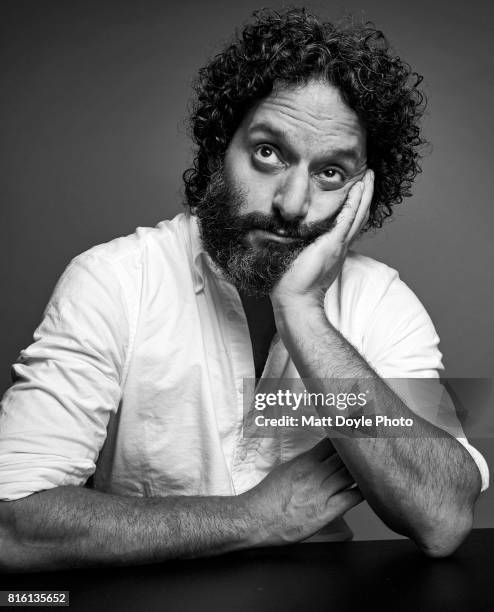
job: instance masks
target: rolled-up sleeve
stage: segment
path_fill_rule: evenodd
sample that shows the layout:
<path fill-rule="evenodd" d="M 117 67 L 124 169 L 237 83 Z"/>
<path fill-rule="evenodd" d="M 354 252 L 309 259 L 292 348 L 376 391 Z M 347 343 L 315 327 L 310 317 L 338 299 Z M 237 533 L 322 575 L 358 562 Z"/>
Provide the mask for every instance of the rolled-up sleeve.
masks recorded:
<path fill-rule="evenodd" d="M 442 357 L 438 347 L 439 339 L 433 324 L 425 309 L 417 297 L 400 279 L 395 271 L 390 280 L 388 286 L 373 314 L 366 331 L 365 348 L 368 360 L 379 374 L 405 402 L 413 412 L 454 436 L 466 449 L 479 469 L 481 480 L 481 490 L 485 491 L 489 485 L 489 471 L 486 461 L 479 451 L 470 444 L 465 435 L 456 414 L 454 405 L 446 390 L 439 382 L 439 373 L 443 370 Z"/>
<path fill-rule="evenodd" d="M 61 277 L 46 309 L 41 323 L 34 333 L 34 342 L 22 352 L 12 369 L 14 384 L 5 394 L 0 408 L 0 500 L 13 500 L 44 490 L 64 485 L 83 485 L 95 470 L 97 457 L 106 437 L 106 428 L 111 414 L 118 409 L 129 338 L 129 313 L 122 285 L 110 262 L 89 253 L 74 259 Z"/>

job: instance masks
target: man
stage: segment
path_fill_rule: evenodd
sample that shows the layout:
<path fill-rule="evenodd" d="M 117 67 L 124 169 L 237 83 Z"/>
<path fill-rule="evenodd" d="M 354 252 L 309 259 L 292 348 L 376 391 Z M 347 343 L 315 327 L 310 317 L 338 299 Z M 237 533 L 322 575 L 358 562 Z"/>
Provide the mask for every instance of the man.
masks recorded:
<path fill-rule="evenodd" d="M 430 556 L 445 556 L 454 550 L 471 528 L 474 502 L 489 478 L 484 459 L 458 432 L 455 437 L 433 425 L 421 397 L 406 403 L 383 379 L 436 377 L 442 366 L 437 335 L 421 304 L 390 268 L 347 250 L 362 229 L 379 226 L 406 194 L 418 170 L 418 147 L 422 144 L 417 125 L 423 106 L 416 75 L 389 51 L 381 34 L 370 28 L 325 25 L 303 10 L 258 13 L 237 39 L 201 71 L 192 126 L 198 150 L 193 168 L 185 173 L 188 214 L 94 248 L 73 260 L 58 283 L 32 345 L 22 352 L 14 368 L 15 383 L 3 399 L 0 431 L 0 563 L 11 570 L 151 562 L 303 540 L 333 522 L 365 498 L 388 526 L 410 537 Z M 391 418 L 413 418 L 418 437 L 326 437 L 327 431 L 281 429 L 271 437 L 247 437 L 242 434 L 245 380 L 294 379 L 302 377 L 309 391 L 328 393 L 347 379 L 369 381 L 381 411 Z"/>

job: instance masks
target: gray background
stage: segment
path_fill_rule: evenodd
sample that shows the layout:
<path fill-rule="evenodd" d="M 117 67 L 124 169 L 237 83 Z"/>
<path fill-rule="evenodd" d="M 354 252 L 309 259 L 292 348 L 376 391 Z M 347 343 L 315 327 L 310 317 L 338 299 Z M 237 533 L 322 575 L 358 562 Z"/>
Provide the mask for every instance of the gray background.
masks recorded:
<path fill-rule="evenodd" d="M 29 342 L 58 276 L 72 257 L 99 242 L 133 232 L 136 226 L 153 225 L 181 210 L 181 173 L 192 159 L 185 126 L 186 108 L 191 95 L 190 84 L 199 68 L 260 3 L 247 0 L 242 2 L 185 0 L 176 3 L 151 1 L 13 1 L 0 3 L 2 70 L 0 87 L 1 303 L 0 390 L 9 386 L 9 365 Z M 487 2 L 350 0 L 343 2 L 305 4 L 331 20 L 351 12 L 359 19 L 370 19 L 387 34 L 397 52 L 424 76 L 429 103 L 424 123 L 425 132 L 432 145 L 411 198 L 405 201 L 389 225 L 361 243 L 360 250 L 396 268 L 425 304 L 439 332 L 449 377 L 492 377 L 494 316 L 491 229 L 494 221 L 492 156 L 494 47 L 491 41 L 492 10 Z M 387 537 L 393 535 L 363 506 L 348 514 L 357 538 Z M 486 493 L 477 507 L 476 526 L 494 526 L 494 492 Z M 492 464 L 494 457 L 494 441 L 480 438 L 474 442 Z"/>

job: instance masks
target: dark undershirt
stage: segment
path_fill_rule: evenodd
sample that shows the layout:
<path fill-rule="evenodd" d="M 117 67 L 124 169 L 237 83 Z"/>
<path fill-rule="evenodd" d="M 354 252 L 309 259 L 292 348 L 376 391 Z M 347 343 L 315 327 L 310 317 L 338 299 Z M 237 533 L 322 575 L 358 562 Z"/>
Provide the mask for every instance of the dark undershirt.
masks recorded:
<path fill-rule="evenodd" d="M 276 331 L 274 316 L 271 302 L 269 297 L 257 298 L 245 295 L 240 292 L 240 297 L 242 301 L 248 324 L 250 334 L 255 370 L 255 375 L 257 380 L 261 378 L 268 355 L 272 339 Z"/>

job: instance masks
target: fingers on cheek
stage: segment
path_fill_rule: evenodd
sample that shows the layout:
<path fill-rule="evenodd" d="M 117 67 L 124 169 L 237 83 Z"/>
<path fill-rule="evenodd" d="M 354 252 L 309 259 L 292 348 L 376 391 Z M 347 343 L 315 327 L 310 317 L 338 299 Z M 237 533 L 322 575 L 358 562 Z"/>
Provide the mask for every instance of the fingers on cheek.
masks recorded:
<path fill-rule="evenodd" d="M 361 228 L 364 228 L 367 224 L 369 220 L 370 216 L 370 211 L 368 210 L 364 218 Z"/>
<path fill-rule="evenodd" d="M 339 211 L 348 203 L 348 196 L 350 189 L 346 189 L 340 193 L 338 193 L 338 197 L 336 198 L 335 196 L 334 206 L 334 210 Z"/>
<path fill-rule="evenodd" d="M 367 224 L 370 217 L 370 213 L 368 208 L 367 210 L 361 219 L 359 223 L 359 227 L 357 228 L 357 232 L 360 232 Z"/>
<path fill-rule="evenodd" d="M 354 199 L 356 195 L 356 191 L 358 190 L 358 185 L 359 181 L 356 181 L 348 183 L 338 191 L 340 198 L 339 205 L 341 206 L 350 204 Z"/>

